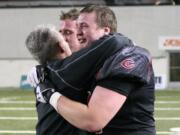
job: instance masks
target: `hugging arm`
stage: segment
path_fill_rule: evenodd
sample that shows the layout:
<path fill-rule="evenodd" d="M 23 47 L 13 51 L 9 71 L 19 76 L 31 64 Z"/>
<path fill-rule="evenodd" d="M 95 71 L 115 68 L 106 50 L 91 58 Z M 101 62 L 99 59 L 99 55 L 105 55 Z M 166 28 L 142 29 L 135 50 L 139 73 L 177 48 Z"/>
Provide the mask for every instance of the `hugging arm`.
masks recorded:
<path fill-rule="evenodd" d="M 119 110 L 122 106 L 126 99 L 126 97 L 125 96 L 106 88 L 100 87 L 102 86 L 97 86 L 95 89 L 89 102 L 88 105 L 83 104 L 75 101 L 73 101 L 63 96 L 58 99 L 57 107 L 58 112 L 69 122 L 75 126 L 81 129 L 83 129 L 91 132 L 95 132 L 99 131 L 105 127 L 115 115 Z"/>
<path fill-rule="evenodd" d="M 102 86 L 97 86 L 94 91 L 92 95 L 88 104 L 89 105 L 86 105 L 76 101 L 74 101 L 62 95 L 61 95 L 57 92 L 51 92 L 50 87 L 46 88 L 49 89 L 52 94 L 50 97 L 49 103 L 55 108 L 55 110 L 69 122 L 73 125 L 81 129 L 86 130 L 90 132 L 95 132 L 99 131 L 104 128 L 115 115 L 119 110 L 125 102 L 126 98 L 125 96 L 106 88 L 100 87 Z M 46 99 L 47 94 L 44 94 L 44 98 Z M 45 91 L 43 87 L 42 92 Z M 53 89 L 52 86 L 51 89 Z"/>

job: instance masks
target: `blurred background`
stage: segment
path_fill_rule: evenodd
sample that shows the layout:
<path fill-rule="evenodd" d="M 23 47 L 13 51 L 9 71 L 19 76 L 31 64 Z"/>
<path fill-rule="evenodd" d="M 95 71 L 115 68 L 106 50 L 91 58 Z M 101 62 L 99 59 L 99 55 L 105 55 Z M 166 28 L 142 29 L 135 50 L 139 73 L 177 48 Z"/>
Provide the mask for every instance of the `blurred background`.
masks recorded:
<path fill-rule="evenodd" d="M 156 93 L 156 113 L 155 113 L 157 121 L 157 134 L 170 134 L 170 128 L 180 126 L 180 0 L 0 0 L 0 78 L 0 134 L 35 134 L 34 128 L 36 121 L 36 115 L 34 105 L 34 99 L 33 92 L 28 89 L 32 89 L 26 81 L 26 76 L 31 67 L 37 64 L 28 51 L 25 46 L 25 40 L 30 31 L 36 26 L 40 24 L 53 24 L 58 27 L 60 25 L 59 16 L 62 11 L 68 11 L 69 9 L 76 8 L 81 9 L 84 5 L 89 4 L 108 5 L 116 14 L 118 21 L 118 32 L 122 33 L 130 38 L 138 45 L 148 49 L 152 55 L 152 60 L 155 73 Z"/>
<path fill-rule="evenodd" d="M 180 49 L 180 10 L 179 1 L 169 0 L 5 0 L 0 0 L 0 68 L 1 66 L 0 75 L 0 87 L 18 87 L 21 85 L 26 85 L 26 74 L 32 66 L 36 64 L 27 50 L 25 46 L 25 40 L 30 31 L 36 26 L 40 24 L 45 24 L 49 23 L 58 26 L 60 25 L 59 16 L 62 11 L 66 11 L 74 7 L 81 8 L 86 4 L 97 4 L 110 6 L 117 16 L 118 22 L 118 31 L 129 37 L 140 46 L 147 48 L 151 52 L 153 57 L 152 59 L 156 77 L 156 89 L 176 88 L 180 88 Z"/>

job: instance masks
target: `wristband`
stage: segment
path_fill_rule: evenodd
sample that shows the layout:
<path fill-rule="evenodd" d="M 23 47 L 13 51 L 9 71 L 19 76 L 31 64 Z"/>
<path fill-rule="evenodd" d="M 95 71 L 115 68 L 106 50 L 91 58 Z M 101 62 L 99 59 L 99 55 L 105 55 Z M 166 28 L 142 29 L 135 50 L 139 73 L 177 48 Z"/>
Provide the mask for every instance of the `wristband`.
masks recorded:
<path fill-rule="evenodd" d="M 53 107 L 57 112 L 58 110 L 58 103 L 57 105 L 58 101 L 58 98 L 59 100 L 60 96 L 62 96 L 59 92 L 55 92 L 55 94 L 54 92 L 50 98 L 49 102 Z"/>

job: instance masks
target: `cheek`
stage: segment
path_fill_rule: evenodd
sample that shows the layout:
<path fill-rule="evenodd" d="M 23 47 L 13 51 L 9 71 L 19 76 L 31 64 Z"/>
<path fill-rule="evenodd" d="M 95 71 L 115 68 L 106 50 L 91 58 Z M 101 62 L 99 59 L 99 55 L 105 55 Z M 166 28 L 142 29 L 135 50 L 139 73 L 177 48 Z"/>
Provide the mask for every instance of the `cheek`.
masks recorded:
<path fill-rule="evenodd" d="M 84 35 L 89 38 L 90 38 L 95 34 L 93 30 L 89 29 L 88 29 L 84 31 Z"/>
<path fill-rule="evenodd" d="M 96 31 L 90 31 L 88 34 L 89 39 L 94 40 L 97 38 L 97 34 L 98 35 Z"/>
<path fill-rule="evenodd" d="M 78 41 L 77 37 L 78 36 L 74 34 L 70 36 L 69 39 L 73 42 L 74 42 Z"/>
<path fill-rule="evenodd" d="M 96 31 L 96 33 L 95 31 L 93 35 L 94 37 L 94 38 L 98 39 L 106 34 L 101 31 Z"/>
<path fill-rule="evenodd" d="M 69 36 L 65 35 L 63 35 L 63 37 L 65 40 L 66 42 L 69 38 Z"/>
<path fill-rule="evenodd" d="M 74 35 L 69 35 L 65 37 L 66 41 L 71 42 L 76 38 Z"/>

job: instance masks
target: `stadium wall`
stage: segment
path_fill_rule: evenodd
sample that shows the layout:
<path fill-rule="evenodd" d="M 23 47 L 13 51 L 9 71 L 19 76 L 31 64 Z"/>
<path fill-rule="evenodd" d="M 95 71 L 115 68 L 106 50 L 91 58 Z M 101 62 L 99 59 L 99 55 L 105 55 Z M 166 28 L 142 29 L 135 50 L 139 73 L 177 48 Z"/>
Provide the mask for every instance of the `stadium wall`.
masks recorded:
<path fill-rule="evenodd" d="M 25 75 L 30 68 L 37 63 L 33 59 L 25 47 L 24 43 L 27 36 L 32 29 L 36 26 L 40 24 L 53 24 L 58 27 L 60 23 L 59 20 L 59 16 L 62 10 L 65 11 L 69 10 L 71 8 L 59 8 L 18 8 L 0 9 L 0 19 L 1 17 L 0 26 L 0 45 L 0 68 L 1 66 L 0 75 L 0 87 L 19 87 L 22 75 Z M 159 84 L 158 88 L 162 89 L 170 86 L 169 77 L 169 55 L 168 51 L 163 50 L 159 48 L 159 37 L 164 36 L 180 36 L 180 6 L 122 6 L 120 7 L 111 7 L 115 12 L 117 16 L 118 20 L 118 31 L 131 38 L 135 43 L 148 49 L 152 53 L 153 59 L 153 63 L 156 75 L 163 77 L 163 84 Z"/>

